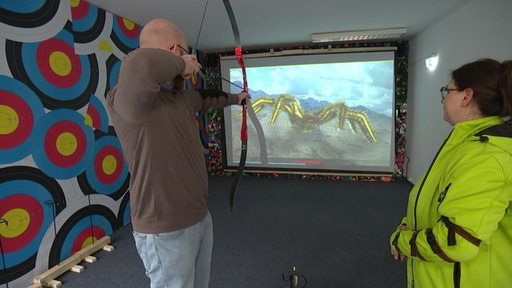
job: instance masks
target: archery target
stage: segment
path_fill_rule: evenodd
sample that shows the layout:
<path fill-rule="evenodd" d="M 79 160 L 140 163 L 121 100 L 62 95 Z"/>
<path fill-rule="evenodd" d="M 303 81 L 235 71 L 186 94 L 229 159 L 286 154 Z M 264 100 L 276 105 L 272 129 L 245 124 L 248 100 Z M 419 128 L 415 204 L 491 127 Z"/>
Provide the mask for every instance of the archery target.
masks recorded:
<path fill-rule="evenodd" d="M 3 250 L 5 263 L 0 263 L 2 274 L 7 278 L 0 277 L 1 283 L 18 278 L 34 268 L 39 246 L 44 235 L 54 220 L 54 216 L 60 213 L 66 205 L 64 193 L 57 182 L 34 167 L 12 166 L 0 169 L 0 218 L 6 220 L 8 224 L 0 222 L 0 238 Z"/>
<path fill-rule="evenodd" d="M 130 194 L 129 192 L 124 195 L 119 208 L 117 217 L 120 228 L 121 227 L 131 223 L 130 204 Z"/>
<path fill-rule="evenodd" d="M 64 109 L 58 109 L 49 112 L 38 121 L 36 128 L 36 146 L 33 152 L 34 161 L 41 170 L 48 175 L 58 179 L 68 179 L 76 176 L 84 171 L 94 152 L 94 135 L 91 127 L 85 124 L 84 117 L 74 110 Z"/>
<path fill-rule="evenodd" d="M 2 0 L 0 3 L 0 29 L 1 35 L 5 38 L 22 42 L 37 41 L 50 38 L 59 32 L 69 18 L 69 4 L 67 1 L 51 0 L 20 0 L 14 1 Z"/>
<path fill-rule="evenodd" d="M 98 129 L 104 132 L 108 132 L 109 125 L 108 121 L 109 121 L 107 112 L 106 112 L 105 108 L 102 103 L 97 97 L 93 95 L 90 100 L 87 110 L 85 122 L 88 125 L 96 129 Z"/>
<path fill-rule="evenodd" d="M 49 268 L 57 265 L 71 256 L 75 253 L 105 236 L 112 235 L 114 230 L 118 228 L 115 215 L 106 207 L 98 204 L 94 204 L 85 207 L 79 210 L 68 218 L 66 222 L 61 226 L 57 234 L 50 250 L 48 262 Z"/>
<path fill-rule="evenodd" d="M 88 104 L 91 92 L 95 90 L 98 82 L 98 66 L 96 57 L 92 54 L 87 56 L 75 54 L 73 46 L 73 35 L 66 29 L 64 29 L 54 37 L 40 42 L 23 42 L 6 41 L 6 55 L 13 55 L 7 59 L 13 77 L 27 84 L 40 98 L 45 108 L 52 110 L 58 108 L 67 108 L 78 110 Z"/>
<path fill-rule="evenodd" d="M 101 34 L 104 28 L 106 19 L 106 14 L 104 10 L 97 7 L 97 6 L 89 4 L 87 1 L 73 0 L 71 3 L 71 10 L 73 25 L 73 31 L 74 39 L 76 43 L 87 43 L 95 41 Z"/>
<path fill-rule="evenodd" d="M 115 16 L 112 29 L 111 38 L 114 43 L 123 53 L 128 54 L 132 50 L 139 46 L 139 35 L 141 30 L 141 26 L 127 19 L 120 16 Z"/>
<path fill-rule="evenodd" d="M 78 178 L 78 182 L 82 191 L 86 194 L 100 194 L 109 196 L 117 201 L 127 191 L 129 182 L 129 175 L 127 166 L 125 162 L 121 146 L 117 137 L 112 134 L 107 134 L 100 131 L 95 131 L 96 139 L 93 158 L 84 172 Z"/>
<path fill-rule="evenodd" d="M 108 92 L 117 84 L 121 65 L 121 60 L 112 54 L 107 60 L 106 62 L 107 70 L 107 87 L 106 87 L 104 96 L 106 97 Z"/>
<path fill-rule="evenodd" d="M 11 163 L 22 159 L 31 153 L 32 146 L 34 145 L 34 128 L 36 123 L 44 114 L 44 109 L 42 104 L 37 95 L 24 84 L 17 80 L 6 76 L 0 75 L 0 164 Z"/>

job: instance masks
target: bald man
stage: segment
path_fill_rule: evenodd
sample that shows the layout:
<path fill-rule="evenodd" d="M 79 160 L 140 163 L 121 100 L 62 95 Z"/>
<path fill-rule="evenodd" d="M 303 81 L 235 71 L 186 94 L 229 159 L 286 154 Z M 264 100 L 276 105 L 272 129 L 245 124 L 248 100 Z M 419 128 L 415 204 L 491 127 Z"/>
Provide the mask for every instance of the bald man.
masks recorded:
<path fill-rule="evenodd" d="M 194 91 L 185 89 L 185 80 L 201 69 L 195 55 L 190 55 L 187 49 L 187 42 L 183 32 L 175 25 L 166 19 L 155 19 L 146 24 L 140 34 L 140 48 L 131 52 L 123 59 L 117 84 L 107 95 L 108 107 L 115 130 L 119 138 L 130 174 L 130 205 L 134 239 L 152 288 L 208 288 L 213 241 L 213 229 L 211 216 L 207 208 L 208 182 L 206 167 L 195 119 L 196 112 L 201 109 L 218 108 L 238 104 L 251 96 L 245 92 L 235 94 L 209 90 Z"/>

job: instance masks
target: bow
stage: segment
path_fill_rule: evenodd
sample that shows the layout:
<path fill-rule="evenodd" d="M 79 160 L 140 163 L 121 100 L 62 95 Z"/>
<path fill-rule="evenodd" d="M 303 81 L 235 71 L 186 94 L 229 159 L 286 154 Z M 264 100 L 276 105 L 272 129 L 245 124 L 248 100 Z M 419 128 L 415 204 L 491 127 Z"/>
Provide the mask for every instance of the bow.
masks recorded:
<path fill-rule="evenodd" d="M 251 105 L 244 99 L 242 102 L 242 123 L 240 140 L 241 138 L 241 154 L 238 168 L 229 196 L 231 209 L 233 209 L 235 194 L 242 174 L 245 166 L 247 151 L 247 142 L 248 138 L 247 133 L 247 113 L 254 124 L 260 147 L 260 158 L 263 165 L 268 163 L 267 157 L 266 142 L 264 135 L 263 129 Z M 242 54 L 240 35 L 234 13 L 229 0 L 223 0 L 232 28 L 236 47 L 235 50 L 235 54 L 238 62 L 242 70 L 243 80 L 243 87 L 233 83 L 225 78 L 221 77 L 221 79 L 241 89 L 246 92 L 248 92 L 248 88 L 245 65 Z M 208 0 L 206 2 L 197 37 L 193 52 L 195 54 L 203 24 L 208 4 Z M 198 75 L 204 79 L 206 79 L 201 68 Z"/>
<path fill-rule="evenodd" d="M 240 134 L 241 146 L 241 154 L 239 164 L 232 187 L 231 188 L 229 196 L 230 204 L 231 209 L 233 209 L 235 194 L 242 174 L 244 169 L 246 160 L 247 152 L 247 142 L 248 138 L 247 133 L 247 101 L 244 99 L 241 104 L 242 104 L 242 122 Z M 240 35 L 237 24 L 235 16 L 229 0 L 223 0 L 224 5 L 227 13 L 229 17 L 233 32 L 234 36 L 235 44 L 235 54 L 242 71 L 243 83 L 243 91 L 248 92 L 248 88 L 245 65 L 244 60 L 242 54 L 242 48 L 240 39 Z"/>

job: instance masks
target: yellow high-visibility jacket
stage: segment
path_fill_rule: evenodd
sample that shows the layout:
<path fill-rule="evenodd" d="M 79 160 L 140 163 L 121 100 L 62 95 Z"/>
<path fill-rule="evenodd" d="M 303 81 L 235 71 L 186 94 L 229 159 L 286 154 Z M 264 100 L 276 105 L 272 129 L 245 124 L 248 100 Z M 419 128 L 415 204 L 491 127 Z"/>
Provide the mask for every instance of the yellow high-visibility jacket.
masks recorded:
<path fill-rule="evenodd" d="M 503 288 L 512 287 L 512 123 L 504 124 L 501 118 L 493 116 L 477 119 L 456 124 L 451 132 L 445 139 L 430 167 L 423 177 L 410 191 L 407 215 L 400 224 L 406 224 L 406 230 L 401 231 L 397 229 L 390 237 L 390 246 L 407 257 L 408 288 Z"/>

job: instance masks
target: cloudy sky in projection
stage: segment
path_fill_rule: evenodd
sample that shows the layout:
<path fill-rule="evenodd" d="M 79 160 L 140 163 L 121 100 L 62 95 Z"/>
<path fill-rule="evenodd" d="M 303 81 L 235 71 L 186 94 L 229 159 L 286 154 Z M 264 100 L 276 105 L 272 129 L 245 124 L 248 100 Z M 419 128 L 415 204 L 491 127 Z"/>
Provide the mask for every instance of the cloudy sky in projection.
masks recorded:
<path fill-rule="evenodd" d="M 375 112 L 391 117 L 393 108 L 393 92 L 394 66 L 393 61 L 369 61 L 367 62 L 333 63 L 321 64 L 309 64 L 247 68 L 247 75 L 250 91 L 263 91 L 270 96 L 288 93 L 300 99 L 312 98 L 319 101 L 338 102 L 345 102 L 350 108 L 361 105 Z M 230 78 L 232 82 L 242 81 L 241 69 L 230 69 Z"/>

